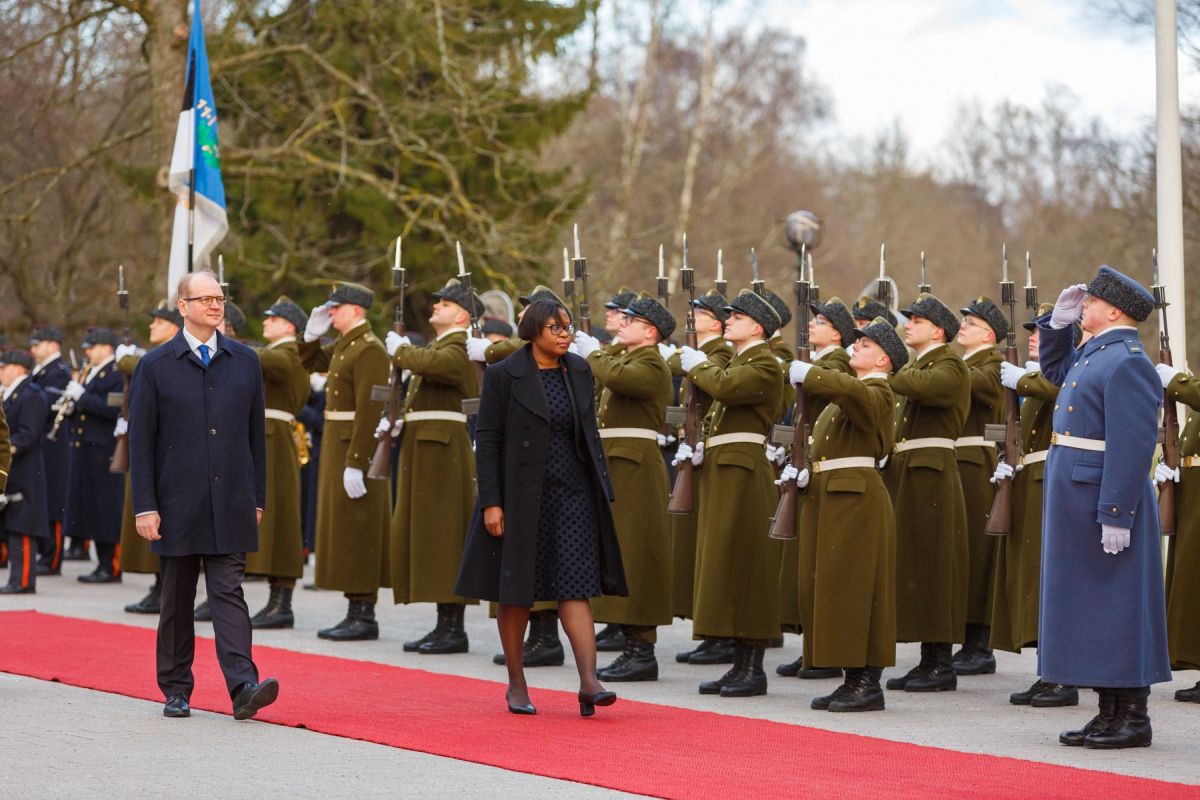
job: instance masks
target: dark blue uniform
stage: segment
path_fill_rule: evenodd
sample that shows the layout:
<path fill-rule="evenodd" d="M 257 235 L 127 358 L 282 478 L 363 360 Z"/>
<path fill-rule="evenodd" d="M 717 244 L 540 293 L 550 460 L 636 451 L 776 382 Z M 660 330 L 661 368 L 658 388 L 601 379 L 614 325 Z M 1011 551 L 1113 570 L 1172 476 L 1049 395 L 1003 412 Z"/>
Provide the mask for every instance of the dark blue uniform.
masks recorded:
<path fill-rule="evenodd" d="M 39 567 L 56 574 L 61 566 L 61 554 L 63 543 L 63 521 L 65 516 L 70 442 L 68 436 L 62 435 L 55 441 L 43 439 L 43 459 L 45 464 L 47 509 L 50 528 L 43 554 L 39 559 Z M 71 369 L 60 356 L 35 368 L 28 379 L 43 390 L 52 389 L 62 392 L 71 380 Z M 48 434 L 56 414 L 48 409 L 45 430 Z M 61 395 L 47 391 L 47 401 L 51 407 Z"/>
<path fill-rule="evenodd" d="M 10 434 L 10 443 L 13 451 L 6 492 L 10 495 L 20 494 L 23 499 L 9 504 L 0 513 L 0 525 L 8 540 L 10 570 L 8 586 L 23 589 L 33 589 L 36 583 L 36 546 L 31 539 L 42 539 L 48 532 L 45 473 L 42 448 L 48 405 L 42 390 L 25 377 L 2 403 Z"/>

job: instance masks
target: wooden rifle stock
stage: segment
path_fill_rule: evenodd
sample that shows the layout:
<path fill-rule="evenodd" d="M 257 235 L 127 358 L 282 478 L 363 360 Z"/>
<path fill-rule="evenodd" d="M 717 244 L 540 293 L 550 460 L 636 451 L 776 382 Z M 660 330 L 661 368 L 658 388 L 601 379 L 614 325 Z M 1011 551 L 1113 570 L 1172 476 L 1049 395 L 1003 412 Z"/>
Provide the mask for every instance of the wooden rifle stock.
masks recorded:
<path fill-rule="evenodd" d="M 1176 404 L 1164 390 L 1163 425 L 1164 429 L 1163 452 L 1163 464 L 1172 469 L 1178 469 L 1180 462 L 1180 454 L 1179 431 Z M 1176 503 L 1176 485 L 1172 479 L 1159 484 L 1159 507 L 1160 527 L 1163 535 L 1173 535 L 1177 532 Z M 1169 346 L 1160 349 L 1160 363 L 1172 366 L 1172 358 Z"/>
<path fill-rule="evenodd" d="M 124 433 L 117 437 L 110 463 L 109 471 L 114 474 L 127 473 L 129 469 L 129 449 L 128 434 Z M 123 343 L 127 345 L 132 343 L 130 332 L 128 298 L 124 283 L 123 266 L 119 273 L 118 300 L 124 314 L 124 320 Z M 125 375 L 123 379 L 123 396 L 121 418 L 128 421 L 129 413 L 130 376 Z"/>
<path fill-rule="evenodd" d="M 781 483 L 779 501 L 768 532 L 770 538 L 778 540 L 794 540 L 796 536 L 797 513 L 800 488 L 794 479 Z M 790 463 L 798 472 L 808 468 L 809 454 L 808 434 L 809 412 L 808 400 L 802 385 L 796 387 L 796 399 L 793 411 L 794 436 L 792 445 Z M 804 279 L 804 257 L 801 253 L 801 280 L 797 281 L 797 359 L 809 363 L 808 327 L 810 314 L 810 282 Z"/>
<path fill-rule="evenodd" d="M 388 480 L 391 476 L 392 449 L 399 443 L 399 433 L 397 426 L 402 424 L 405 402 L 402 370 L 393 363 L 389 377 L 389 389 L 387 415 L 389 430 L 378 438 L 377 444 L 367 471 L 367 478 L 379 480 Z M 392 271 L 393 277 L 393 289 L 398 291 L 394 307 L 393 330 L 402 337 L 406 332 L 403 316 L 406 286 L 404 269 L 400 267 L 400 256 L 401 240 L 397 238 L 395 264 Z"/>
<path fill-rule="evenodd" d="M 1012 521 L 1012 477 L 997 481 L 996 491 L 985 531 L 992 535 L 1007 535 L 1011 533 Z M 1004 462 L 1015 469 L 1020 463 L 1020 422 L 1019 399 L 1015 389 L 1006 389 L 1005 435 L 1004 442 Z M 1015 342 L 1006 348 L 1005 356 L 1008 363 L 1018 365 L 1018 355 Z"/>
<path fill-rule="evenodd" d="M 676 475 L 667 511 L 673 514 L 691 514 L 694 507 L 694 464 L 690 458 L 676 465 Z M 685 264 L 680 276 L 685 284 L 684 289 L 689 292 L 689 302 L 686 320 L 685 340 L 688 347 L 695 349 L 698 345 L 695 323 L 695 297 L 693 273 Z M 684 442 L 694 449 L 697 445 L 698 413 L 698 390 L 695 384 L 688 380 L 688 391 L 687 414 L 684 427 Z"/>

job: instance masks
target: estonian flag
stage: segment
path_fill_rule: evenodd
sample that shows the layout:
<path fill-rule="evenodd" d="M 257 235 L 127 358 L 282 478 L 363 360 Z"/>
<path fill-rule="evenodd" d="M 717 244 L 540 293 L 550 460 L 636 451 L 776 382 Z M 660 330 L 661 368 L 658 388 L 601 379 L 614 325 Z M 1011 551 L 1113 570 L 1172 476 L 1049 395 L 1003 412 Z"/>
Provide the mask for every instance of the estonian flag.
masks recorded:
<path fill-rule="evenodd" d="M 169 189 L 177 198 L 169 263 L 167 294 L 173 299 L 178 281 L 189 271 L 208 268 L 211 255 L 228 230 L 225 195 L 220 171 L 217 114 L 211 83 L 199 0 L 195 0 L 192 18 L 184 96 L 170 167 Z M 189 249 L 189 231 L 193 245 Z"/>

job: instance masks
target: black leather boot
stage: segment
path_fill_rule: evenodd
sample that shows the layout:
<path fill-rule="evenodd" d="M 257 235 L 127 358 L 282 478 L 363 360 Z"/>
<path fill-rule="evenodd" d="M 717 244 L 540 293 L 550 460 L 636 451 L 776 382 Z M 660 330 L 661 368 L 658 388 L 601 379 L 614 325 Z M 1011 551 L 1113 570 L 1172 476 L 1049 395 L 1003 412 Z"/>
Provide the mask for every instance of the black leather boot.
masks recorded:
<path fill-rule="evenodd" d="M 200 621 L 211 622 L 212 618 L 209 601 L 206 599 L 194 609 L 193 615 L 195 621 Z"/>
<path fill-rule="evenodd" d="M 920 659 L 919 663 L 903 675 L 889 679 L 886 683 L 886 688 L 890 690 L 901 690 L 905 689 L 909 681 L 919 676 L 922 676 L 933 670 L 935 663 L 933 644 L 922 642 L 920 646 Z"/>
<path fill-rule="evenodd" d="M 461 604 L 438 604 L 446 606 L 446 623 L 442 634 L 422 644 L 418 649 L 419 654 L 447 654 L 466 653 L 469 649 L 469 642 L 464 626 L 465 606 Z"/>
<path fill-rule="evenodd" d="M 147 595 L 137 602 L 129 604 L 124 607 L 124 611 L 128 613 L 151 614 L 159 614 L 161 610 L 161 581 L 160 577 L 156 575 L 155 581 Z"/>
<path fill-rule="evenodd" d="M 1117 694 L 1115 698 L 1114 719 L 1106 728 L 1084 735 L 1083 746 L 1090 749 L 1121 749 L 1150 746 L 1152 741 L 1152 731 L 1147 706 L 1147 696 L 1135 697 L 1128 694 Z"/>
<path fill-rule="evenodd" d="M 735 639 L 707 639 L 688 660 L 689 665 L 707 665 L 732 664 L 735 660 Z"/>
<path fill-rule="evenodd" d="M 967 624 L 964 646 L 952 657 L 952 666 L 957 675 L 972 675 L 993 674 L 996 669 L 996 661 L 990 646 L 990 626 L 978 624 Z"/>
<path fill-rule="evenodd" d="M 1200 703 L 1200 681 L 1193 688 L 1177 690 L 1174 695 L 1175 700 L 1182 702 L 1187 702 Z"/>
<path fill-rule="evenodd" d="M 952 643 L 931 643 L 931 647 L 933 651 L 934 661 L 933 668 L 921 675 L 916 676 L 908 680 L 904 690 L 911 692 L 936 692 L 957 690 L 957 676 L 952 664 Z"/>
<path fill-rule="evenodd" d="M 1030 705 L 1033 697 L 1052 686 L 1052 684 L 1049 684 L 1039 679 L 1032 684 L 1029 689 L 1024 691 L 1010 694 L 1009 703 L 1016 705 Z"/>
<path fill-rule="evenodd" d="M 814 710 L 829 710 L 830 705 L 833 701 L 838 699 L 852 691 L 852 687 L 850 683 L 851 677 L 851 670 L 846 670 L 846 681 L 837 687 L 832 693 L 822 696 L 814 697 L 810 703 L 810 707 Z"/>
<path fill-rule="evenodd" d="M 0 532 L 0 539 L 7 538 L 7 565 L 9 569 L 9 578 L 7 584 L 0 588 L 0 594 L 29 594 L 36 593 L 36 546 L 32 537 L 14 534 L 4 537 Z"/>
<path fill-rule="evenodd" d="M 807 680 L 818 679 L 840 678 L 844 676 L 841 668 L 809 668 L 802 665 L 796 677 Z"/>
<path fill-rule="evenodd" d="M 628 682 L 655 681 L 658 677 L 658 665 L 655 655 L 655 645 L 640 638 L 626 634 L 625 639 L 625 648 L 621 655 L 608 666 L 598 670 L 597 675 L 602 682 Z"/>
<path fill-rule="evenodd" d="M 760 645 L 756 645 L 739 642 L 736 646 L 747 651 L 748 655 L 743 656 L 746 660 L 745 668 L 729 683 L 720 688 L 720 697 L 749 697 L 767 694 L 767 677 L 763 667 L 763 660 L 766 647 Z"/>
<path fill-rule="evenodd" d="M 334 627 L 323 629 L 318 631 L 319 638 L 336 641 L 375 640 L 379 638 L 379 631 L 378 624 L 375 618 L 375 603 L 360 601 L 349 601 L 348 609 L 346 617 Z"/>
<path fill-rule="evenodd" d="M 832 712 L 852 712 L 885 710 L 884 696 L 879 681 L 882 674 L 882 667 L 868 667 L 846 670 L 848 691 L 832 699 L 827 708 Z"/>
<path fill-rule="evenodd" d="M 625 634 L 622 626 L 614 624 L 607 624 L 596 636 L 596 648 L 598 652 L 623 652 L 625 648 Z"/>
<path fill-rule="evenodd" d="M 1031 699 L 1031 706 L 1039 708 L 1078 706 L 1079 702 L 1078 691 L 1076 687 L 1062 684 L 1046 684 L 1044 689 Z"/>
<path fill-rule="evenodd" d="M 1062 732 L 1059 737 L 1060 744 L 1071 746 L 1082 746 L 1086 737 L 1100 732 L 1107 729 L 1115 720 L 1117 698 L 1111 689 L 1098 689 L 1099 701 L 1099 713 L 1081 729 Z"/>
<path fill-rule="evenodd" d="M 565 654 L 563 645 L 559 635 L 557 611 L 543 611 L 534 613 L 539 619 L 539 626 L 536 638 L 531 635 L 527 648 L 523 650 L 523 663 L 525 667 L 562 666 L 565 661 Z"/>
<path fill-rule="evenodd" d="M 796 677 L 803 666 L 803 657 L 801 656 L 792 662 L 788 662 L 777 665 L 776 670 L 776 675 L 784 677 Z"/>
<path fill-rule="evenodd" d="M 86 561 L 90 560 L 89 550 L 87 540 L 72 537 L 62 555 L 61 561 Z"/>
<path fill-rule="evenodd" d="M 252 627 L 256 629 L 290 629 L 294 627 L 294 614 L 292 608 L 292 600 L 293 588 L 272 585 L 267 605 L 251 619 Z"/>
<path fill-rule="evenodd" d="M 524 666 L 529 666 L 528 654 L 536 645 L 543 634 L 543 612 L 530 612 L 527 635 L 522 647 L 522 658 Z M 501 651 L 493 656 L 493 664 L 500 665 L 505 665 L 505 654 Z"/>
<path fill-rule="evenodd" d="M 437 620 L 434 628 L 418 639 L 403 642 L 403 652 L 418 652 L 421 646 L 441 636 L 445 630 L 446 620 L 446 612 L 444 604 L 437 604 Z"/>
<path fill-rule="evenodd" d="M 749 648 L 739 648 L 735 644 L 733 666 L 724 674 L 715 680 L 702 682 L 699 686 L 699 694 L 714 695 L 719 694 L 723 687 L 735 681 L 745 671 L 750 655 Z"/>

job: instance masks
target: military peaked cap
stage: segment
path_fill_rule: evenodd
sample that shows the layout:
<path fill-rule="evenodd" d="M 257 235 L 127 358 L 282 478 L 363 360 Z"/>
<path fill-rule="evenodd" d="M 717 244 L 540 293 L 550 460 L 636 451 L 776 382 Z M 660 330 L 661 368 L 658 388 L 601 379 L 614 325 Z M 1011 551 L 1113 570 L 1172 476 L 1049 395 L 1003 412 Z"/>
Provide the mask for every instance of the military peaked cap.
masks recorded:
<path fill-rule="evenodd" d="M 30 336 L 30 345 L 36 344 L 42 341 L 54 341 L 61 344 L 65 338 L 64 333 L 61 329 L 51 326 L 40 326 L 34 328 Z"/>
<path fill-rule="evenodd" d="M 0 352 L 0 365 L 7 364 L 12 364 L 21 366 L 27 369 L 32 370 L 34 363 L 32 355 L 26 350 L 15 348 L 8 348 Z"/>
<path fill-rule="evenodd" d="M 107 345 L 115 347 L 121 342 L 116 333 L 110 329 L 102 327 L 93 327 L 88 329 L 87 333 L 82 344 L 82 348 L 89 348 L 95 345 Z"/>

